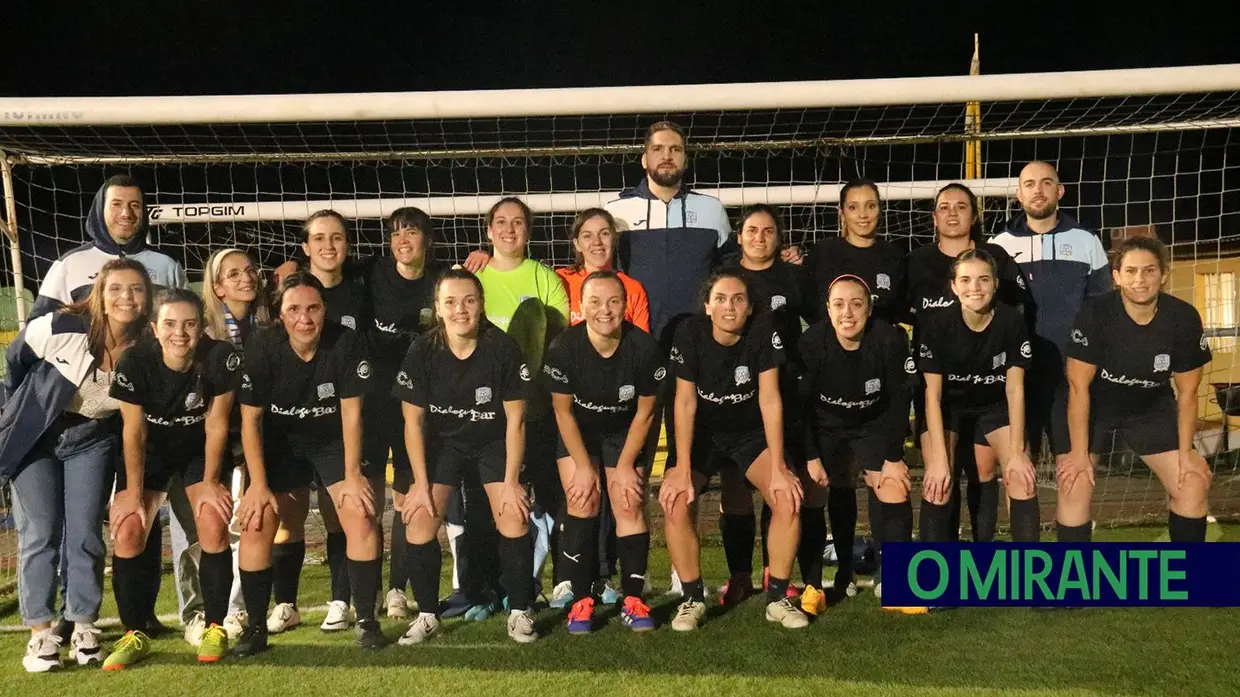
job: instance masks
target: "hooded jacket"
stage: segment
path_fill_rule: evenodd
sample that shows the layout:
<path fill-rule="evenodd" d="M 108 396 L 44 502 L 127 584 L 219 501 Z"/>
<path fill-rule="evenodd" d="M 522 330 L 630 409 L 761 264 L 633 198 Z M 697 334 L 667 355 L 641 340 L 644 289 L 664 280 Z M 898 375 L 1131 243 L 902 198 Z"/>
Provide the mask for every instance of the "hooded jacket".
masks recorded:
<path fill-rule="evenodd" d="M 8 398 L 0 414 L 0 485 L 17 476 L 25 458 L 71 402 L 79 386 L 91 372 L 95 360 L 89 349 L 87 320 L 80 316 L 61 313 L 50 313 L 29 321 L 6 351 L 7 373 L 4 386 Z M 107 425 L 96 423 L 101 432 L 107 429 Z"/>
<path fill-rule="evenodd" d="M 1061 211 L 1052 230 L 1044 234 L 1035 233 L 1029 228 L 1026 215 L 1022 212 L 1010 221 L 1006 230 L 993 238 L 991 242 L 1004 248 L 1019 266 L 1027 279 L 1032 308 L 1026 306 L 1027 317 L 1032 309 L 1032 329 L 1036 337 L 1055 346 L 1061 358 L 1077 314 L 1085 300 L 1109 292 L 1112 286 L 1107 255 L 1098 236 L 1080 227 L 1072 217 Z"/>
<path fill-rule="evenodd" d="M 149 221 L 144 207 L 138 231 L 130 241 L 121 246 L 113 239 L 106 226 L 104 212 L 107 185 L 105 183 L 96 193 L 87 216 L 86 231 L 91 241 L 66 253 L 52 264 L 41 285 L 30 316 L 34 318 L 86 297 L 103 265 L 109 261 L 124 256 L 138 261 L 148 270 L 155 291 L 169 287 L 183 288 L 188 286 L 188 280 L 182 266 L 170 257 L 145 247 Z"/>
<path fill-rule="evenodd" d="M 638 281 L 645 289 L 648 297 L 650 331 L 657 339 L 676 316 L 701 313 L 698 297 L 701 285 L 709 278 L 712 269 L 735 244 L 725 208 L 718 198 L 694 192 L 684 185 L 669 202 L 665 203 L 651 192 L 648 181 L 644 180 L 635 187 L 622 191 L 618 198 L 606 204 L 605 209 L 616 218 L 620 233 L 617 258 L 620 269 Z"/>

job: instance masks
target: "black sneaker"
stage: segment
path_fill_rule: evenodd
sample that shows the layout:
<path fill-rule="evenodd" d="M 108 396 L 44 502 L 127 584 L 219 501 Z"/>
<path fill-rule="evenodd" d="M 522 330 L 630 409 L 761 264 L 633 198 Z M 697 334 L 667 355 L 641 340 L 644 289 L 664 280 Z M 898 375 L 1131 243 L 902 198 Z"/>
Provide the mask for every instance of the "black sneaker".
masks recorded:
<path fill-rule="evenodd" d="M 141 631 L 151 639 L 155 639 L 160 637 L 171 631 L 168 627 L 161 622 L 157 617 L 151 616 L 143 625 L 134 629 Z"/>
<path fill-rule="evenodd" d="M 357 641 L 359 646 L 364 649 L 377 650 L 385 647 L 388 642 L 381 630 L 380 624 L 374 618 L 369 619 L 364 619 L 357 622 Z"/>
<path fill-rule="evenodd" d="M 251 624 L 242 632 L 233 648 L 233 654 L 239 657 L 245 657 L 260 653 L 268 649 L 268 633 L 265 627 L 258 624 Z M 259 622 L 263 622 L 260 617 Z"/>

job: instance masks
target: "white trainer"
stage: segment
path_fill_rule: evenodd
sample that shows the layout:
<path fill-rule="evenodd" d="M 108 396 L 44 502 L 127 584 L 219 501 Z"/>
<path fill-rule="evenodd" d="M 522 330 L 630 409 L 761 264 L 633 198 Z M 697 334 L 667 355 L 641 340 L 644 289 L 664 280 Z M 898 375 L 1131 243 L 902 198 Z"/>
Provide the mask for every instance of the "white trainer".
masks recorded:
<path fill-rule="evenodd" d="M 692 631 L 696 629 L 704 617 L 706 610 L 705 603 L 699 601 L 687 600 L 678 606 L 677 612 L 671 623 L 672 629 L 676 631 Z"/>
<path fill-rule="evenodd" d="M 510 613 L 507 623 L 508 635 L 515 641 L 519 643 L 531 643 L 537 640 L 538 636 L 534 626 L 533 615 L 527 610 L 515 610 Z"/>
<path fill-rule="evenodd" d="M 223 626 L 230 642 L 235 642 L 248 625 L 249 620 L 248 615 L 244 610 L 238 613 L 226 615 Z"/>
<path fill-rule="evenodd" d="M 283 632 L 292 629 L 301 624 L 300 614 L 294 605 L 290 603 L 280 603 L 275 606 L 267 620 L 267 627 L 269 635 Z"/>
<path fill-rule="evenodd" d="M 439 618 L 432 614 L 420 614 L 411 622 L 407 631 L 398 641 L 399 645 L 407 646 L 421 643 L 438 634 L 441 626 Z"/>
<path fill-rule="evenodd" d="M 386 613 L 389 618 L 393 618 L 402 619 L 408 616 L 409 610 L 407 597 L 403 591 L 399 589 L 390 589 L 387 594 L 385 599 Z"/>
<path fill-rule="evenodd" d="M 562 609 L 573 604 L 575 597 L 571 581 L 562 581 L 553 588 L 552 596 L 548 605 L 554 609 Z"/>
<path fill-rule="evenodd" d="M 184 631 L 184 638 L 187 643 L 194 647 L 200 647 L 203 635 L 206 629 L 205 618 L 204 614 L 200 612 L 195 614 L 185 626 Z"/>
<path fill-rule="evenodd" d="M 61 646 L 61 637 L 56 634 L 49 628 L 32 635 L 27 645 L 26 655 L 23 659 L 23 665 L 26 671 L 32 673 L 42 673 L 57 670 L 62 667 L 60 652 Z"/>
<path fill-rule="evenodd" d="M 92 623 L 75 623 L 74 630 L 71 637 L 71 649 L 70 654 L 79 665 L 102 662 L 104 655 L 100 639 L 102 632 Z"/>
<path fill-rule="evenodd" d="M 778 601 L 768 603 L 765 614 L 767 621 L 780 623 L 784 628 L 793 629 L 803 628 L 809 625 L 809 618 L 786 597 Z"/>
<path fill-rule="evenodd" d="M 326 616 L 320 627 L 322 631 L 327 632 L 341 631 L 349 628 L 351 623 L 350 610 L 348 603 L 337 600 L 333 600 L 328 604 L 328 608 Z"/>

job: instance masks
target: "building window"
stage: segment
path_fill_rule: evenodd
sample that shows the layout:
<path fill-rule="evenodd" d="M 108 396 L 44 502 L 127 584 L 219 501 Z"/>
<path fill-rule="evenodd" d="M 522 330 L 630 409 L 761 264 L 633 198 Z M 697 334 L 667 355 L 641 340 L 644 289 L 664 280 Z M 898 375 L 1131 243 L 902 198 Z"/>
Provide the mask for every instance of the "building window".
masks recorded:
<path fill-rule="evenodd" d="M 1233 351 L 1236 343 L 1235 331 L 1237 327 L 1237 291 L 1236 276 L 1234 272 L 1200 274 L 1204 294 L 1204 310 L 1202 318 L 1207 335 L 1216 334 L 1208 339 L 1212 351 Z"/>

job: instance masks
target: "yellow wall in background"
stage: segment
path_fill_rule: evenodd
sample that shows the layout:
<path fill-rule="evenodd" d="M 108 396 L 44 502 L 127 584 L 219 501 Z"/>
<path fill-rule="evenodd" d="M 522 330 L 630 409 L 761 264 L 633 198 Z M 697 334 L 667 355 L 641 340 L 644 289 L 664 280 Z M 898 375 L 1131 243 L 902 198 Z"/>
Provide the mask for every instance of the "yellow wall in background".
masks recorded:
<path fill-rule="evenodd" d="M 1240 256 L 1172 261 L 1168 291 L 1172 294 L 1193 304 L 1204 317 L 1205 313 L 1205 295 L 1201 275 L 1233 271 L 1240 279 Z M 1212 362 L 1207 366 L 1202 381 L 1199 404 L 1199 419 L 1218 420 L 1222 414 L 1214 398 L 1214 389 L 1210 383 L 1240 382 L 1240 367 L 1237 363 L 1235 349 L 1224 350 L 1214 349 Z"/>

